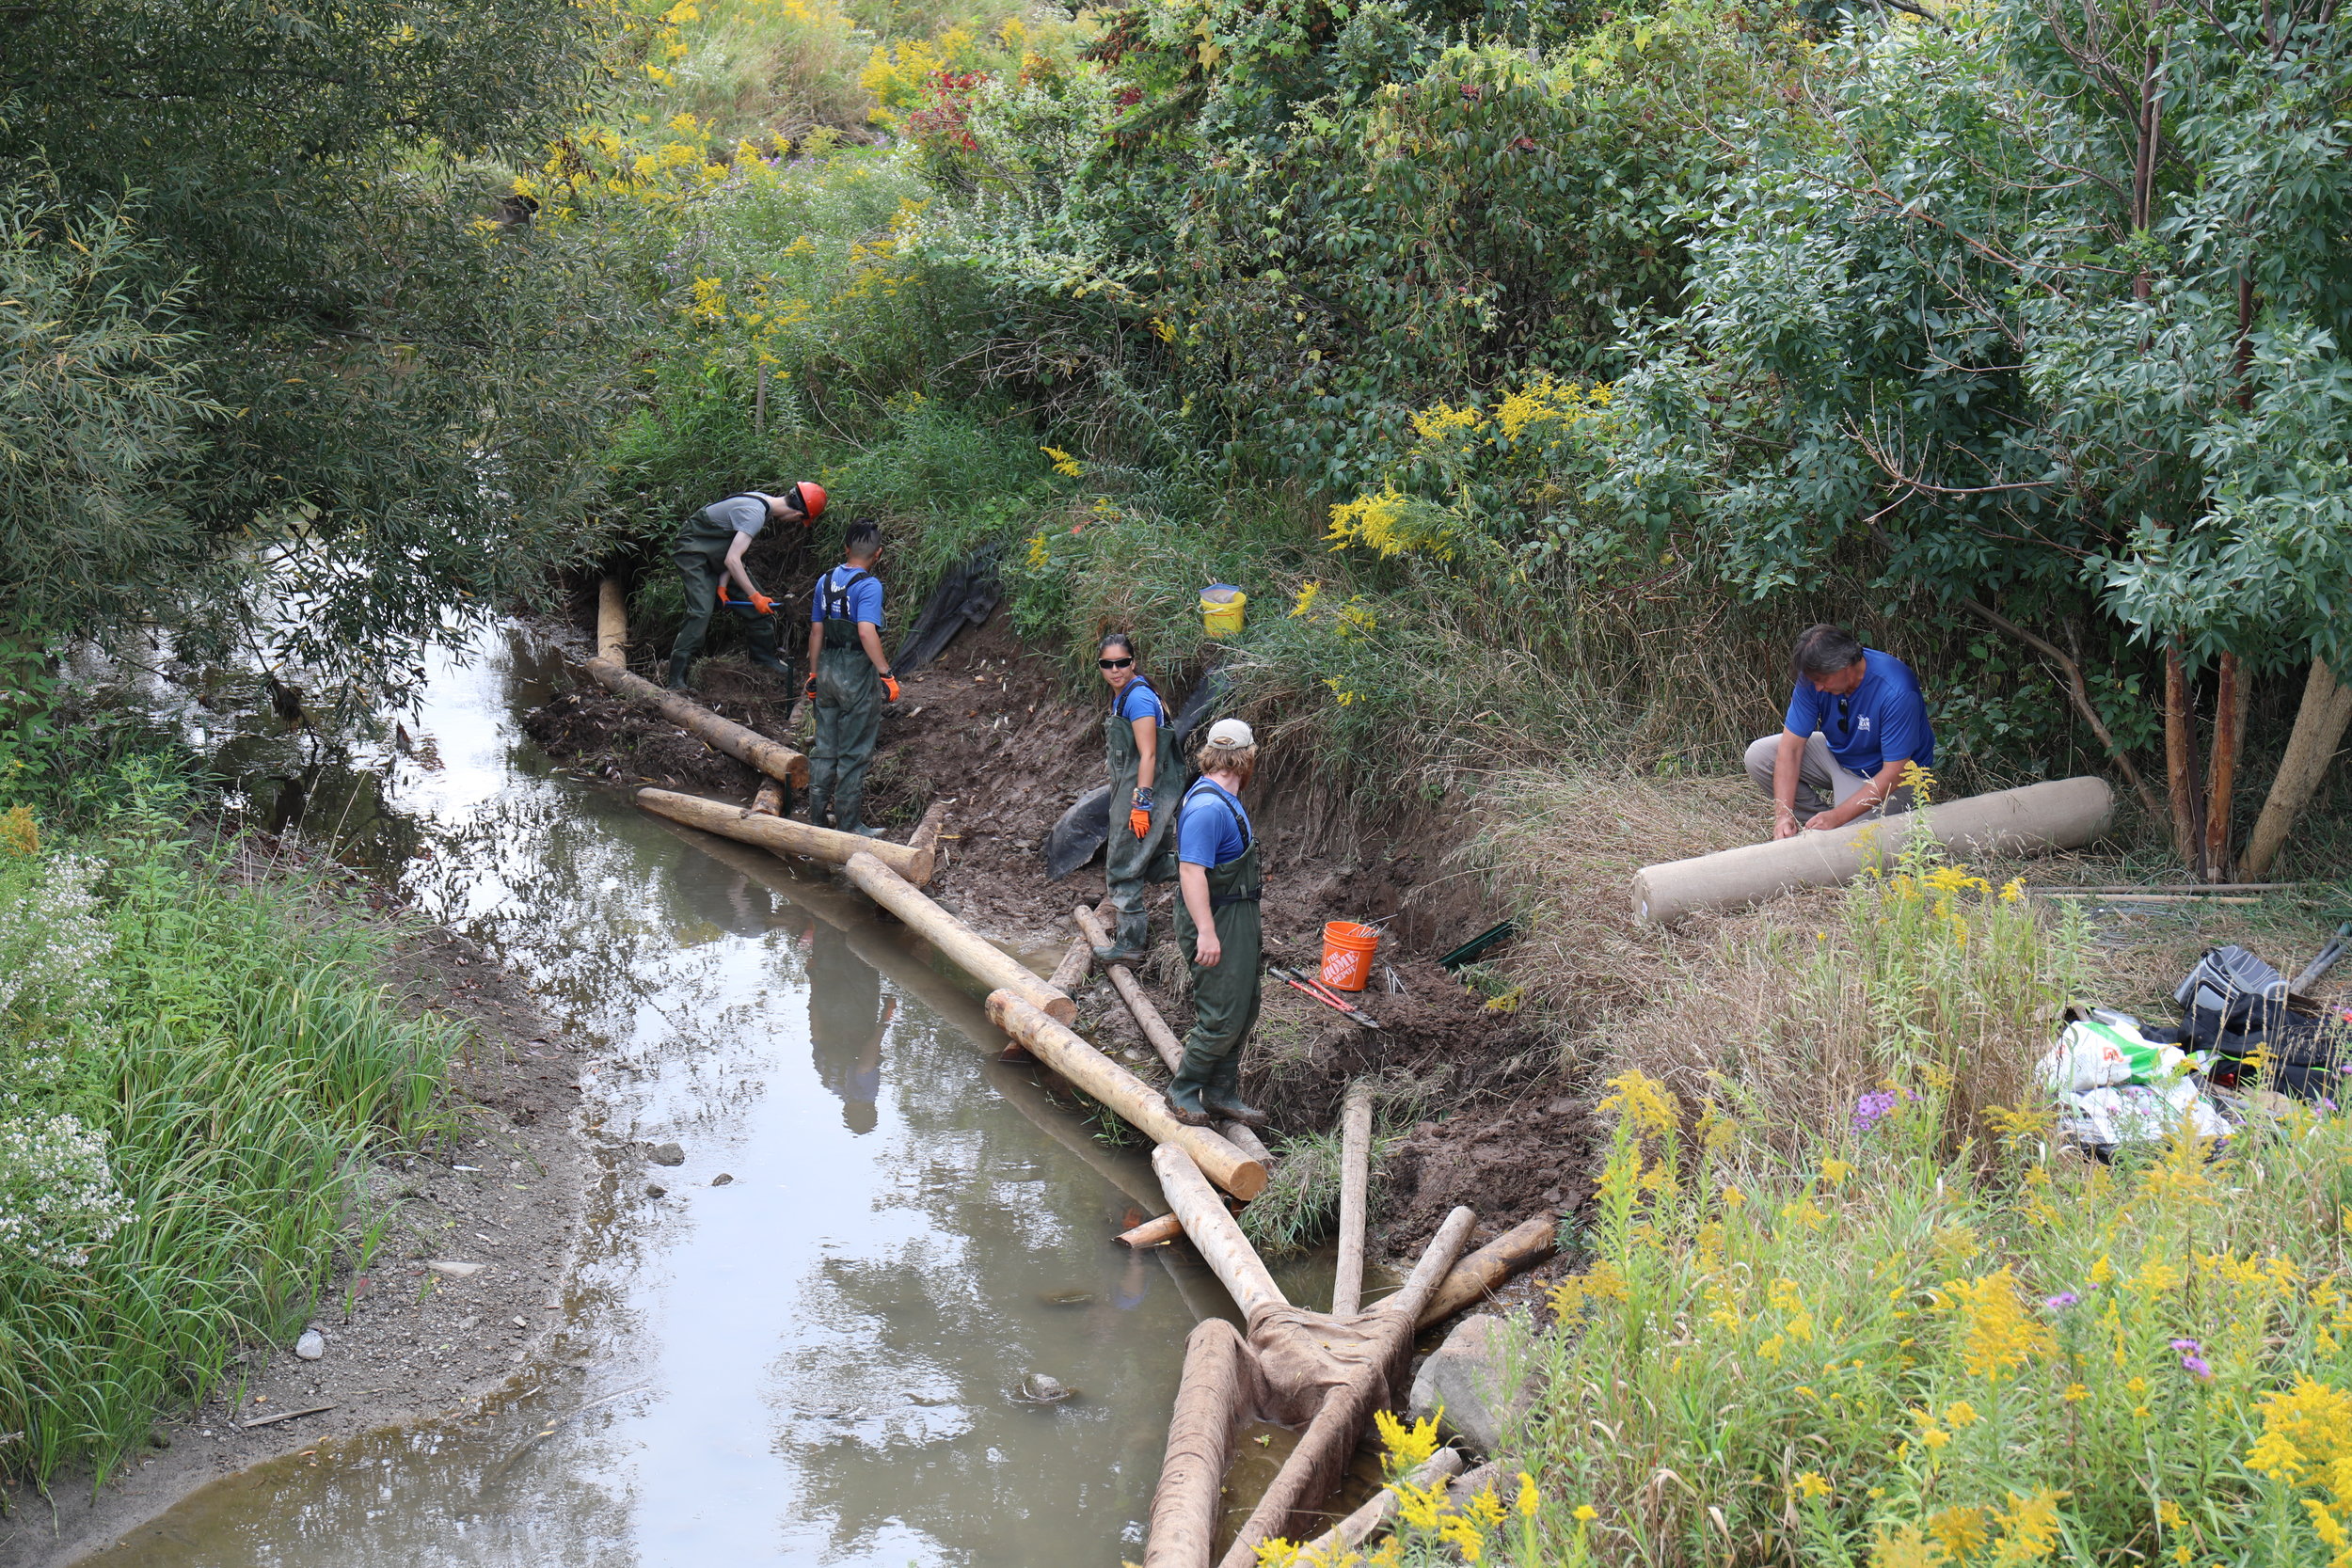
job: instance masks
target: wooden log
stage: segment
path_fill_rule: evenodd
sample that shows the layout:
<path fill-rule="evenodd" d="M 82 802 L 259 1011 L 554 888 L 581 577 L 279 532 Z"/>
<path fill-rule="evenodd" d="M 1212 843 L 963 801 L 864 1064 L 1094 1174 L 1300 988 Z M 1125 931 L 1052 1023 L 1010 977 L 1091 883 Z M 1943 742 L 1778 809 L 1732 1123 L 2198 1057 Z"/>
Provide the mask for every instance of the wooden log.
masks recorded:
<path fill-rule="evenodd" d="M 1016 993 L 1002 990 L 991 993 L 986 1004 L 990 1019 L 1071 1084 L 1107 1106 L 1159 1145 L 1179 1147 L 1215 1183 L 1246 1201 L 1263 1190 L 1267 1175 L 1263 1164 L 1248 1157 L 1210 1128 L 1189 1126 L 1176 1119 L 1159 1093 L 1107 1058 L 1065 1025 L 1051 1019 Z"/>
<path fill-rule="evenodd" d="M 596 646 L 596 657 L 626 666 L 627 617 L 625 597 L 618 579 L 608 576 L 601 579 L 599 587 Z"/>
<path fill-rule="evenodd" d="M 1221 1561 L 1221 1568 L 1254 1568 L 1259 1546 L 1279 1536 L 1287 1536 L 1295 1522 L 1321 1500 L 1342 1471 L 1375 1410 L 1390 1402 L 1389 1369 L 1402 1364 L 1420 1312 L 1454 1263 L 1476 1221 L 1473 1211 L 1456 1206 L 1434 1236 L 1402 1289 L 1375 1310 L 1375 1320 L 1382 1323 L 1382 1351 L 1344 1384 L 1328 1391 L 1298 1444 L 1286 1459 Z M 1162 1170 L 1163 1186 L 1180 1215 L 1192 1219 L 1170 1189 L 1167 1170 Z"/>
<path fill-rule="evenodd" d="M 1266 1268 L 1209 1184 L 1209 1179 L 1186 1148 L 1165 1142 L 1153 1152 L 1152 1164 L 1160 1178 L 1162 1192 L 1193 1243 L 1221 1281 L 1246 1319 L 1261 1307 L 1288 1305 Z"/>
<path fill-rule="evenodd" d="M 1117 1239 L 1131 1248 L 1138 1250 L 1168 1244 L 1184 1236 L 1182 1222 L 1171 1212 L 1157 1216 L 1120 1233 Z"/>
<path fill-rule="evenodd" d="M 1154 1051 L 1171 1074 L 1178 1070 L 1183 1055 L 1183 1045 L 1125 965 L 1113 964 L 1106 967 L 1107 976 Z M 1254 1130 L 1242 1122 L 1227 1120 L 1218 1124 L 1218 1132 L 1256 1160 L 1270 1164 L 1273 1157 Z M 1093 945 L 1110 945 L 1110 932 L 1102 923 L 1101 912 L 1079 908 L 1073 912 L 1082 941 Z"/>
<path fill-rule="evenodd" d="M 851 855 L 844 867 L 851 882 L 964 972 L 991 990 L 1009 991 L 1061 1025 L 1075 1021 L 1075 1003 L 932 901 L 871 850 Z"/>
<path fill-rule="evenodd" d="M 947 809 L 953 800 L 937 800 L 929 806 L 908 841 L 913 847 L 934 849 L 946 824 Z"/>
<path fill-rule="evenodd" d="M 1301 1562 L 1336 1562 L 1346 1553 L 1365 1544 L 1396 1515 L 1397 1494 L 1384 1487 L 1377 1495 L 1323 1534 L 1309 1542 L 1298 1557 Z M 1466 1462 L 1460 1450 L 1444 1447 L 1404 1477 L 1407 1483 L 1422 1489 L 1459 1475 Z"/>
<path fill-rule="evenodd" d="M 1082 906 L 1073 913 L 1079 923 L 1078 934 L 1074 937 L 1049 982 L 1057 989 L 1074 995 L 1090 974 L 1094 942 L 1087 927 L 1087 920 L 1097 919 L 1111 908 L 1107 897 L 1099 911 L 1090 911 Z"/>
<path fill-rule="evenodd" d="M 1366 1213 L 1373 1105 L 1370 1085 L 1359 1083 L 1352 1086 L 1346 1098 L 1343 1119 L 1343 1161 L 1336 1272 L 1331 1310 L 1333 1317 L 1354 1316 L 1360 1307 L 1364 1265 Z"/>
<path fill-rule="evenodd" d="M 780 816 L 783 812 L 783 784 L 772 779 L 764 779 L 747 809 L 755 816 Z"/>
<path fill-rule="evenodd" d="M 1153 1497 L 1142 1568 L 1205 1568 L 1210 1561 L 1220 1518 L 1223 1481 L 1239 1417 L 1250 1395 L 1249 1351 L 1231 1323 L 1215 1319 L 1197 1324 L 1189 1336 L 1161 1473 Z"/>
<path fill-rule="evenodd" d="M 807 785 L 808 765 L 805 756 L 628 671 L 614 659 L 593 658 L 581 667 L 610 690 L 657 711 L 718 750 L 771 777 L 799 788 Z"/>
<path fill-rule="evenodd" d="M 934 867 L 930 852 L 774 816 L 761 815 L 749 808 L 649 786 L 639 791 L 635 800 L 642 808 L 691 827 L 755 845 L 777 855 L 794 856 L 843 866 L 860 853 L 869 855 L 914 889 L 929 881 Z"/>
<path fill-rule="evenodd" d="M 1509 1276 L 1552 1257 L 1556 1250 L 1557 1220 L 1551 1215 L 1536 1215 L 1460 1259 L 1418 1313 L 1416 1326 L 1426 1327 L 1479 1301 Z"/>

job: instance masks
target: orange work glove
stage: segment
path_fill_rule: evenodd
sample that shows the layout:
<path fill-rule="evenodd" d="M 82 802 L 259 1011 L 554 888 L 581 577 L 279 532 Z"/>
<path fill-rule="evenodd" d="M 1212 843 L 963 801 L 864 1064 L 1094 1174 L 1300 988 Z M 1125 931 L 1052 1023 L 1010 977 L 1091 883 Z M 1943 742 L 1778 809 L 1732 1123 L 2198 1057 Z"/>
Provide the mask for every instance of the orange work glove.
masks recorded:
<path fill-rule="evenodd" d="M 813 672 L 807 675 L 804 685 L 804 696 L 813 701 L 817 695 L 817 677 Z"/>
<path fill-rule="evenodd" d="M 1144 810 L 1131 808 L 1129 818 L 1131 830 L 1135 837 L 1140 840 L 1147 836 L 1151 827 L 1151 814 Z"/>
<path fill-rule="evenodd" d="M 893 675 L 885 673 L 880 677 L 888 703 L 895 704 L 899 700 L 900 694 L 899 684 Z"/>
<path fill-rule="evenodd" d="M 771 597 L 755 593 L 752 596 L 751 603 L 757 613 L 764 616 L 773 613 L 774 601 Z"/>

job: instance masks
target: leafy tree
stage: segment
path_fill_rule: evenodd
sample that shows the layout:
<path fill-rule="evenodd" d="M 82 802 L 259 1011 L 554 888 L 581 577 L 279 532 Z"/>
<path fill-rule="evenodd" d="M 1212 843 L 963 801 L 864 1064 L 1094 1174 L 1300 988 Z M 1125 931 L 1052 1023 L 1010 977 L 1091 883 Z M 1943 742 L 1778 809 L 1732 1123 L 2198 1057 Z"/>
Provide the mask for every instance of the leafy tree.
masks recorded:
<path fill-rule="evenodd" d="M 64 535 L 0 560 L 0 581 L 40 585 L 39 604 L 51 620 L 103 632 L 164 620 L 194 653 L 264 635 L 276 656 L 396 685 L 416 642 L 452 631 L 447 607 L 486 609 L 583 545 L 580 518 L 596 482 L 583 459 L 617 392 L 604 356 L 631 311 L 591 243 L 534 233 L 527 202 L 498 203 L 485 161 L 537 145 L 572 118 L 627 18 L 603 0 L 389 0 L 253 6 L 235 0 L 36 0 L 0 10 L 0 171 L 40 172 L 49 218 L 13 197 L 14 228 L 56 234 L 59 212 L 127 237 L 107 251 L 118 333 L 135 318 L 174 367 L 143 387 L 91 378 L 27 394 L 80 398 L 80 415 L 118 431 L 163 417 L 158 387 L 183 400 L 137 460 L 138 504 L 93 501 L 87 459 L 56 463 L 55 447 L 11 482 L 41 496 L 21 515 Z M 23 525 L 0 547 L 25 548 Z"/>
<path fill-rule="evenodd" d="M 2322 4 L 2012 3 L 1931 25 L 1855 26 L 1796 111 L 1746 133 L 1749 157 L 1698 218 L 1692 310 L 1625 387 L 1629 437 L 1609 488 L 1632 516 L 1681 519 L 1707 535 L 1731 577 L 1757 594 L 1812 578 L 1841 554 L 1875 550 L 1884 581 L 2007 625 L 2089 599 L 2164 659 L 2167 803 L 2182 856 L 2217 878 L 2230 863 L 2230 806 L 2249 669 L 2352 657 L 2344 597 L 2352 556 L 2352 387 L 2342 354 L 2352 301 L 2352 173 L 2341 117 L 2352 85 L 2352 40 Z M 2130 728 L 2127 691 L 2096 705 L 2072 659 L 2077 705 L 2103 737 Z M 2216 673 L 2210 762 L 2196 754 L 2196 672 Z"/>

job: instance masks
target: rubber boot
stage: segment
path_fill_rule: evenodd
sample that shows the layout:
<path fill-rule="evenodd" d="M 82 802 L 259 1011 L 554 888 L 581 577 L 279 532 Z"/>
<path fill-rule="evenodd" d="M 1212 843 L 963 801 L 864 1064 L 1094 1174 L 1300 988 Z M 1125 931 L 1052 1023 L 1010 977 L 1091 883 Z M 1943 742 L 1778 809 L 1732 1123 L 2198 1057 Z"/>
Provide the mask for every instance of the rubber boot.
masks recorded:
<path fill-rule="evenodd" d="M 685 692 L 691 689 L 687 679 L 687 673 L 691 660 L 691 657 L 675 654 L 670 658 L 666 681 L 667 689 Z"/>
<path fill-rule="evenodd" d="M 778 617 L 772 613 L 766 615 L 755 615 L 749 619 L 746 628 L 748 657 L 755 665 L 789 678 L 793 673 L 791 665 L 780 656 L 778 635 Z"/>
<path fill-rule="evenodd" d="M 1149 918 L 1147 913 L 1139 911 L 1133 914 L 1118 914 L 1113 941 L 1107 945 L 1095 945 L 1091 951 L 1096 961 L 1106 964 L 1116 963 L 1132 966 L 1143 961 L 1149 951 Z"/>
<path fill-rule="evenodd" d="M 1216 1119 L 1204 1105 L 1204 1094 L 1215 1078 L 1218 1066 L 1216 1059 L 1188 1046 L 1166 1092 L 1166 1098 L 1171 1114 L 1179 1121 L 1189 1126 L 1209 1126 Z"/>
<path fill-rule="evenodd" d="M 807 820 L 811 826 L 825 827 L 830 825 L 827 820 L 829 803 L 826 794 L 811 786 L 807 793 Z"/>
<path fill-rule="evenodd" d="M 1266 1126 L 1270 1119 L 1264 1111 L 1248 1103 L 1240 1096 L 1240 1053 L 1237 1049 L 1216 1063 L 1200 1098 L 1204 1108 L 1217 1117 L 1255 1127 Z"/>

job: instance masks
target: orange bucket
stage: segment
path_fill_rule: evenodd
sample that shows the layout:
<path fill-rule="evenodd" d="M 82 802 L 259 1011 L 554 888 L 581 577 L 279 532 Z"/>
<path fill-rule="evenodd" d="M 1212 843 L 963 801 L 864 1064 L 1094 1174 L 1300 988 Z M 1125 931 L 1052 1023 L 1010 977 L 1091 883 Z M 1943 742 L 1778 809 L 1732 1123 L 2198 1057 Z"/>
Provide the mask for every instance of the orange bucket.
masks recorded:
<path fill-rule="evenodd" d="M 1319 976 L 1325 984 L 1340 991 L 1362 991 L 1366 987 L 1381 934 L 1377 928 L 1348 921 L 1327 922 Z"/>

